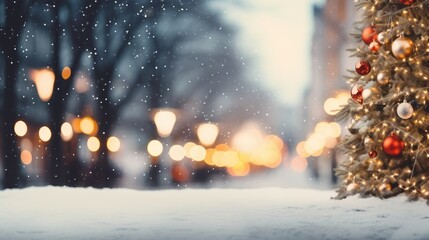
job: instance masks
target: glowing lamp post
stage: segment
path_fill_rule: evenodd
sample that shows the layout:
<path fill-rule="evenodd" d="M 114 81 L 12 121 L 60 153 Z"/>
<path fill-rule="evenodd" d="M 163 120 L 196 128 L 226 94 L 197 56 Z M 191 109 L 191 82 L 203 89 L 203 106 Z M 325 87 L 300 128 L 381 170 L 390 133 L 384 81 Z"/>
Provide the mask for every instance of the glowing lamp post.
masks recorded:
<path fill-rule="evenodd" d="M 167 109 L 159 109 L 154 115 L 153 119 L 155 123 L 157 130 L 158 134 L 162 137 L 169 137 L 174 127 L 174 125 L 176 121 L 176 115 L 173 110 Z"/>
<path fill-rule="evenodd" d="M 219 131 L 219 129 L 217 125 L 209 123 L 203 123 L 198 126 L 197 133 L 198 138 L 202 145 L 206 146 L 210 146 L 214 144 L 218 135 Z"/>
<path fill-rule="evenodd" d="M 37 92 L 41 100 L 45 102 L 49 101 L 52 95 L 54 86 L 55 79 L 55 75 L 53 71 L 49 69 L 42 69 L 38 70 L 31 70 L 30 75 L 31 78 L 34 82 L 36 86 Z"/>
<path fill-rule="evenodd" d="M 160 185 L 159 179 L 161 174 L 163 174 L 163 179 L 167 179 L 166 173 L 170 171 L 164 171 L 160 174 L 159 169 L 161 169 L 161 163 L 164 163 L 162 156 L 163 150 L 163 146 L 161 142 L 157 140 L 152 140 L 148 145 L 148 152 L 151 157 L 151 166 L 149 172 L 150 185 L 157 187 Z M 168 146 L 168 138 L 172 132 L 177 119 L 176 114 L 174 109 L 166 108 L 162 108 L 160 109 L 156 109 L 153 113 L 153 120 L 155 124 L 157 131 L 158 135 L 163 138 L 167 138 L 166 140 Z M 169 168 L 169 162 L 164 168 Z"/>

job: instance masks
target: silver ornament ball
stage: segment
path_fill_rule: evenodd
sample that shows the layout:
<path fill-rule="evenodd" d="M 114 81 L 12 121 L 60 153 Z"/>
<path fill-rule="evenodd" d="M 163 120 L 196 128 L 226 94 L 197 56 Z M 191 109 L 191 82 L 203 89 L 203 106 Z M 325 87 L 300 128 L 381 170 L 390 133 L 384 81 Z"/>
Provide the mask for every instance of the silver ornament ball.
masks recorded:
<path fill-rule="evenodd" d="M 407 103 L 408 102 L 404 102 L 400 104 L 399 104 L 397 108 L 397 112 L 398 116 L 402 119 L 408 119 L 412 117 L 414 110 L 411 104 Z"/>
<path fill-rule="evenodd" d="M 380 72 L 377 76 L 377 82 L 382 85 L 385 85 L 389 83 L 390 81 L 390 77 L 388 73 L 384 72 Z"/>
<path fill-rule="evenodd" d="M 378 34 L 377 39 L 380 44 L 384 44 L 388 42 L 387 34 L 386 32 L 382 32 Z"/>
<path fill-rule="evenodd" d="M 364 145 L 368 147 L 372 146 L 376 143 L 375 142 L 372 138 L 368 137 L 365 137 L 364 141 Z"/>

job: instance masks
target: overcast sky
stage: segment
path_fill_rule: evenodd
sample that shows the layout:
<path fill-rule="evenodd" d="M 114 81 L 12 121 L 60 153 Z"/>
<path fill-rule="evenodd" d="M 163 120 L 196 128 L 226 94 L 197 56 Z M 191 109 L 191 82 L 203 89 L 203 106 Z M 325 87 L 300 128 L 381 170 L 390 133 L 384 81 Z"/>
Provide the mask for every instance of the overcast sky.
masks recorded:
<path fill-rule="evenodd" d="M 302 102 L 303 94 L 305 87 L 309 82 L 311 62 L 310 57 L 310 50 L 313 28 L 313 23 L 312 8 L 315 3 L 321 4 L 324 0 L 302 0 L 296 1 L 274 0 L 245 0 L 246 7 L 231 3 L 231 6 L 226 13 L 227 18 L 240 28 L 238 42 L 244 51 L 248 53 L 257 60 L 256 64 L 257 68 L 251 73 L 255 80 L 261 82 L 270 89 L 278 100 L 289 105 L 298 105 Z"/>

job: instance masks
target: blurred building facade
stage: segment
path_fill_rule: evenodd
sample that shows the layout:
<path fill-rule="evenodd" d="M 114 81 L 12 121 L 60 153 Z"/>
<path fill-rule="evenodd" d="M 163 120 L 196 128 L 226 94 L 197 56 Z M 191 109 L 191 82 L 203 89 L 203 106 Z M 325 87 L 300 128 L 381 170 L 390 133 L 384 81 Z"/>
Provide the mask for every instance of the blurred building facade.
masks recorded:
<path fill-rule="evenodd" d="M 352 69 L 355 63 L 355 59 L 349 57 L 349 53 L 347 50 L 355 44 L 353 39 L 350 35 L 354 29 L 353 23 L 356 19 L 356 14 L 353 1 L 345 0 L 326 0 L 325 5 L 314 5 L 313 9 L 314 19 L 314 30 L 312 44 L 312 70 L 310 84 L 304 97 L 305 106 L 304 117 L 307 121 L 306 132 L 311 134 L 318 122 L 329 121 L 327 122 L 335 121 L 334 117 L 327 114 L 324 109 L 324 103 L 326 99 L 334 97 L 341 92 L 348 91 L 349 87 L 344 76 L 347 75 L 347 70 Z M 309 158 L 309 168 L 314 178 L 331 179 L 334 181 L 332 173 L 332 169 L 335 165 L 337 157 L 335 150 L 325 151 L 322 155 Z"/>

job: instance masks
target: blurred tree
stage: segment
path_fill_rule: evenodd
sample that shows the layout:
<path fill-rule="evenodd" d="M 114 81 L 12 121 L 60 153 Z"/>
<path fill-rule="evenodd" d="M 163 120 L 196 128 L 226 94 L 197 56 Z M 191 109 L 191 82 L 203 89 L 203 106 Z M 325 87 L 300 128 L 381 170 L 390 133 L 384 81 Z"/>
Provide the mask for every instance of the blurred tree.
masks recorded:
<path fill-rule="evenodd" d="M 16 82 L 18 75 L 20 65 L 19 52 L 20 47 L 19 43 L 22 36 L 22 31 L 28 17 L 28 12 L 33 1 L 24 0 L 19 2 L 13 1 L 4 1 L 0 4 L 4 6 L 5 15 L 4 13 L 5 20 L 0 29 L 0 33 L 1 51 L 4 58 L 4 81 L 5 79 L 3 94 L 3 118 L 2 129 L 3 155 L 4 179 L 4 188 L 12 188 L 19 187 L 20 181 L 20 154 L 17 145 L 14 130 L 14 125 L 17 119 L 17 103 Z"/>
<path fill-rule="evenodd" d="M 157 25 L 155 20 L 162 11 L 163 1 L 132 2 L 124 1 L 113 2 L 109 1 L 103 1 L 97 21 L 97 25 L 93 29 L 93 34 L 89 41 L 92 52 L 94 81 L 95 87 L 96 117 L 98 121 L 99 128 L 97 136 L 100 142 L 97 161 L 91 169 L 90 184 L 99 187 L 112 186 L 118 172 L 114 169 L 109 161 L 109 151 L 107 147 L 107 142 L 119 120 L 121 111 L 132 99 L 145 79 L 146 64 L 151 61 L 152 55 L 148 52 L 153 41 L 150 29 L 150 24 Z"/>
<path fill-rule="evenodd" d="M 54 71 L 56 80 L 52 97 L 49 103 L 50 127 L 53 134 L 49 146 L 50 162 L 48 171 L 49 179 L 49 183 L 53 185 L 58 185 L 71 184 L 66 179 L 70 172 L 69 167 L 73 168 L 77 163 L 78 159 L 66 159 L 66 156 L 75 156 L 78 154 L 68 154 L 63 151 L 63 142 L 61 138 L 61 125 L 65 120 L 65 116 L 68 110 L 67 105 L 68 97 L 74 82 L 75 76 L 82 63 L 82 57 L 86 52 L 89 47 L 88 41 L 92 36 L 92 31 L 101 2 L 96 0 L 86 1 L 64 1 L 56 0 L 52 2 L 52 46 L 53 44 L 51 66 Z M 62 71 L 67 65 L 72 71 L 68 79 L 63 79 Z"/>

